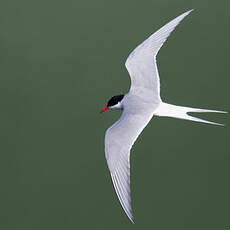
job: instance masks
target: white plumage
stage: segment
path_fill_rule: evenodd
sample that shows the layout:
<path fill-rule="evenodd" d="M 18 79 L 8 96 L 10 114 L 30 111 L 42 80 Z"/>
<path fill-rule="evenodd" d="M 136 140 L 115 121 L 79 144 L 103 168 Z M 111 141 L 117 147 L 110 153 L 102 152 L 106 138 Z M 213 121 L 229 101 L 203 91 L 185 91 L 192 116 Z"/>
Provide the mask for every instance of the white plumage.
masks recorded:
<path fill-rule="evenodd" d="M 156 61 L 156 55 L 170 34 L 183 18 L 189 14 L 192 10 L 184 13 L 168 23 L 152 35 L 137 47 L 129 56 L 125 64 L 131 78 L 131 86 L 129 91 L 118 105 L 110 108 L 120 109 L 124 110 L 119 120 L 106 131 L 105 140 L 105 152 L 108 165 L 111 175 L 114 187 L 122 207 L 133 224 L 134 220 L 131 207 L 130 184 L 130 151 L 134 142 L 153 116 L 165 116 L 201 122 L 219 125 L 221 124 L 207 121 L 187 115 L 187 112 L 224 112 L 222 111 L 206 110 L 173 105 L 162 102 L 160 95 L 160 84 L 158 71 Z"/>

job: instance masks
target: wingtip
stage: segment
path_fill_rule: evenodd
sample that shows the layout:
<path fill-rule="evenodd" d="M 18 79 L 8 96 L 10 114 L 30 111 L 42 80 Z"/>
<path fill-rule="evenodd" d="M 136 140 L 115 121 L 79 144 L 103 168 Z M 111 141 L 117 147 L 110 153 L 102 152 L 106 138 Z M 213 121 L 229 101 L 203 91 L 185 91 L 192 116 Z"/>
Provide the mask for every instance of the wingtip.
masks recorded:
<path fill-rule="evenodd" d="M 183 14 L 187 15 L 191 13 L 191 12 L 195 10 L 193 9 L 191 9 L 187 11 Z"/>
<path fill-rule="evenodd" d="M 131 203 L 125 199 L 125 193 L 128 191 L 124 191 L 123 188 L 124 185 L 122 185 L 119 183 L 119 179 L 120 175 L 116 170 L 115 172 L 111 173 L 111 176 L 114 187 L 119 200 L 121 205 L 123 209 L 126 214 L 126 215 L 133 225 L 134 223 L 135 225 L 134 219 L 131 208 Z M 130 193 L 129 190 L 128 193 Z M 129 195 L 130 197 L 130 194 Z"/>
<path fill-rule="evenodd" d="M 191 13 L 194 9 L 190 9 L 192 10 L 189 10 L 183 13 L 182 15 L 184 15 L 184 17 L 185 17 Z"/>
<path fill-rule="evenodd" d="M 133 225 L 134 223 L 135 225 L 135 222 L 133 216 L 131 217 L 127 215 L 127 216 Z"/>
<path fill-rule="evenodd" d="M 179 15 L 178 17 L 171 21 L 171 22 L 175 20 L 175 19 L 179 19 L 178 23 L 176 24 L 178 24 L 187 16 L 195 9 L 191 9 Z M 169 21 L 168 25 L 170 23 Z"/>

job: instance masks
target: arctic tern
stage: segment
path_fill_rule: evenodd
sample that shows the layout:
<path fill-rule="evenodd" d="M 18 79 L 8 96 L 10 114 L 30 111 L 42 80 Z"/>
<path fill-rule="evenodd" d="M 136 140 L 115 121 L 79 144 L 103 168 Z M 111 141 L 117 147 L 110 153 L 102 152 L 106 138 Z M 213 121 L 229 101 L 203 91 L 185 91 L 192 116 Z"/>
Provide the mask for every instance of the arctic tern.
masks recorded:
<path fill-rule="evenodd" d="M 170 34 L 174 29 L 192 10 L 190 10 L 180 15 L 158 30 L 137 47 L 134 50 L 128 57 L 125 64 L 131 79 L 131 86 L 128 93 L 112 97 L 105 108 L 101 110 L 101 113 L 110 109 L 118 109 L 123 111 L 120 119 L 116 122 L 106 131 L 105 138 L 105 153 L 113 184 L 121 205 L 129 219 L 134 223 L 134 220 L 131 207 L 130 186 L 130 151 L 135 141 L 145 127 L 149 122 L 153 116 L 171 117 L 216 125 L 223 125 L 220 124 L 200 119 L 187 114 L 189 112 L 207 112 L 226 113 L 223 111 L 200 109 L 174 105 L 165 103 L 161 100 L 160 93 L 160 81 L 156 61 L 156 57 L 158 52 Z"/>

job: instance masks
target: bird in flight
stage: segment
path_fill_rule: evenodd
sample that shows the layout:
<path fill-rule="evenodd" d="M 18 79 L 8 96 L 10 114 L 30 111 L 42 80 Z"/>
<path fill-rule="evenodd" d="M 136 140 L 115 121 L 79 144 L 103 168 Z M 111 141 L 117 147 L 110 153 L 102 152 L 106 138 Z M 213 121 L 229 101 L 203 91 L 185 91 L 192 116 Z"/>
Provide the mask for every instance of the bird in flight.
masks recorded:
<path fill-rule="evenodd" d="M 156 57 L 158 52 L 170 34 L 175 28 L 192 10 L 190 10 L 180 15 L 158 30 L 138 46 L 134 50 L 128 57 L 125 64 L 131 79 L 131 86 L 128 93 L 112 97 L 105 108 L 101 110 L 101 113 L 110 109 L 117 109 L 123 111 L 120 119 L 116 122 L 106 131 L 105 138 L 105 155 L 110 172 L 113 184 L 121 205 L 126 214 L 132 223 L 134 223 L 134 219 L 131 206 L 130 185 L 130 151 L 137 138 L 153 116 L 171 117 L 216 125 L 223 125 L 220 124 L 194 117 L 187 114 L 189 112 L 207 112 L 226 113 L 223 111 L 201 109 L 179 106 L 166 103 L 161 100 L 160 93 L 160 81 L 156 61 Z"/>

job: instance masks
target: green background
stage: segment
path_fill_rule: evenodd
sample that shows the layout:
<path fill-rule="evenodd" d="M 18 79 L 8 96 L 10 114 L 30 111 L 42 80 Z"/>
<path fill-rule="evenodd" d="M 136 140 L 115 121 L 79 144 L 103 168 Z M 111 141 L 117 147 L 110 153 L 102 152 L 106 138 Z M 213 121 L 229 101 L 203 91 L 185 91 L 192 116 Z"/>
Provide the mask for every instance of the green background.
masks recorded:
<path fill-rule="evenodd" d="M 131 156 L 131 176 L 132 202 L 136 225 L 132 225 L 123 212 L 113 189 L 103 150 L 104 134 L 106 129 L 120 117 L 120 111 L 114 111 L 99 115 L 100 110 L 110 97 L 128 91 L 130 82 L 124 63 L 129 53 L 149 35 L 175 17 L 192 8 L 196 9 L 179 26 L 161 50 L 158 56 L 159 70 L 161 78 L 161 96 L 166 102 L 181 105 L 230 111 L 229 70 L 230 33 L 229 28 L 229 1 L 194 0 L 190 1 L 174 0 L 64 0 L 1 0 L 0 5 L 0 139 L 0 229 L 7 230 L 21 229 L 26 230 L 118 229 L 197 230 L 230 230 L 230 186 L 229 181 L 230 171 L 229 114 L 202 114 L 202 118 L 227 124 L 225 127 L 214 126 L 167 118 L 154 118 L 147 127 L 134 145 Z"/>

